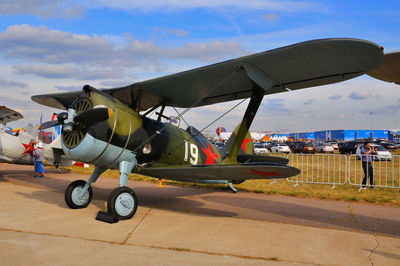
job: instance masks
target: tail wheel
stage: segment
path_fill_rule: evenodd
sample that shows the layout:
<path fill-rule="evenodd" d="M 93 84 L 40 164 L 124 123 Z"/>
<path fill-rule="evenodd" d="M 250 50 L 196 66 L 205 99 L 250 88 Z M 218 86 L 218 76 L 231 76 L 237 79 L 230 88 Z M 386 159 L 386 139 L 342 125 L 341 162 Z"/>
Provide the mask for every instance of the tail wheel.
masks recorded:
<path fill-rule="evenodd" d="M 91 187 L 89 187 L 87 191 L 82 195 L 81 194 L 81 193 L 83 189 L 86 184 L 86 181 L 82 180 L 77 180 L 73 182 L 67 187 L 67 188 L 65 192 L 65 201 L 68 206 L 72 209 L 76 209 L 83 208 L 87 207 L 88 205 L 91 201 L 93 194 Z"/>
<path fill-rule="evenodd" d="M 107 204 L 108 212 L 120 220 L 129 219 L 134 215 L 137 209 L 138 205 L 138 201 L 136 196 L 133 190 L 127 187 L 119 187 L 114 190 L 110 195 Z"/>
<path fill-rule="evenodd" d="M 86 132 L 86 125 L 83 123 L 77 123 L 74 125 L 74 129 L 70 132 L 63 132 L 62 136 L 64 145 L 68 148 L 71 149 L 77 146 L 78 146 L 85 136 Z M 83 97 L 74 101 L 70 107 L 71 109 L 75 109 L 77 114 L 84 112 L 93 108 L 93 106 L 89 98 Z"/>

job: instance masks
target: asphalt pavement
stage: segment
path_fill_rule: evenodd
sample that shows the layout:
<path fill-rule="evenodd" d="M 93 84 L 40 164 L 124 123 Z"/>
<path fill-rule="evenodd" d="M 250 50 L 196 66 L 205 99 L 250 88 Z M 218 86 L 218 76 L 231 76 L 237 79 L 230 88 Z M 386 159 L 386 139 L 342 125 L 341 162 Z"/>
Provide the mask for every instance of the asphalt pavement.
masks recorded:
<path fill-rule="evenodd" d="M 236 194 L 226 191 L 200 188 L 168 186 L 159 188 L 153 183 L 129 181 L 128 186 L 134 189 L 139 199 L 139 208 L 133 219 L 113 224 L 102 223 L 94 219 L 99 210 L 105 211 L 108 196 L 118 183 L 118 179 L 100 178 L 93 186 L 94 199 L 87 209 L 71 210 L 65 205 L 63 192 L 70 182 L 77 179 L 87 180 L 88 176 L 71 173 L 61 174 L 52 169 L 46 169 L 46 176 L 42 179 L 34 178 L 31 166 L 0 164 L 0 258 L 4 265 L 41 264 L 45 262 L 62 265 L 80 262 L 87 264 L 114 265 L 124 263 L 172 265 L 182 264 L 287 265 L 299 264 L 310 265 L 320 264 L 327 265 L 395 265 L 400 263 L 400 209 L 395 207 L 347 202 L 311 199 L 240 192 Z M 27 252 L 33 256 L 23 256 Z"/>

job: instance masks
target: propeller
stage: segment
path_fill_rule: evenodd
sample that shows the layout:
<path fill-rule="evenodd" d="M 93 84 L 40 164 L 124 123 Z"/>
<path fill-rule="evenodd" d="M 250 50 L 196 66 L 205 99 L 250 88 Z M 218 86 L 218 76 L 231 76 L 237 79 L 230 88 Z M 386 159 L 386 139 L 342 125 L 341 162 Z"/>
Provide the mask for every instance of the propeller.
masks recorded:
<path fill-rule="evenodd" d="M 73 109 L 69 109 L 68 112 L 63 112 L 57 115 L 57 120 L 53 121 L 49 121 L 42 124 L 39 128 L 39 130 L 50 128 L 57 125 L 65 125 L 65 129 L 64 127 L 63 130 L 68 131 L 72 131 L 72 128 L 75 123 L 83 123 L 89 126 L 102 122 L 110 118 L 113 114 L 113 110 L 109 108 L 101 107 L 102 108 L 97 108 L 82 112 L 76 115 Z M 72 119 L 68 118 L 72 115 Z"/>
<path fill-rule="evenodd" d="M 112 116 L 113 112 L 111 108 L 105 108 L 101 107 L 103 108 L 97 108 L 86 111 L 79 114 L 75 116 L 73 120 L 76 123 L 80 122 L 85 124 L 89 126 L 102 122 L 108 119 Z"/>
<path fill-rule="evenodd" d="M 48 121 L 41 124 L 39 128 L 39 130 L 41 130 L 53 127 L 64 123 L 64 119 L 65 121 L 68 117 L 68 113 L 67 112 L 63 112 L 57 115 L 57 120 L 52 121 Z"/>

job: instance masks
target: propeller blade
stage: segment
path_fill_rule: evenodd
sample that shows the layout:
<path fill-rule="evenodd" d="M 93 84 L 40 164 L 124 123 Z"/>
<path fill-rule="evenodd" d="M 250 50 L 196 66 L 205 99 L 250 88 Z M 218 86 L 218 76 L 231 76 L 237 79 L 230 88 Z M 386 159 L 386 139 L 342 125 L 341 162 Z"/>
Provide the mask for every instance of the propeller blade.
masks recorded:
<path fill-rule="evenodd" d="M 42 130 L 53 127 L 54 126 L 56 126 L 62 124 L 58 121 L 47 121 L 49 122 L 45 122 L 40 125 L 39 130 Z"/>
<path fill-rule="evenodd" d="M 89 126 L 102 122 L 108 119 L 112 116 L 113 112 L 112 109 L 108 108 L 97 108 L 83 112 L 79 114 L 74 117 L 74 123 L 79 122 L 87 124 Z"/>

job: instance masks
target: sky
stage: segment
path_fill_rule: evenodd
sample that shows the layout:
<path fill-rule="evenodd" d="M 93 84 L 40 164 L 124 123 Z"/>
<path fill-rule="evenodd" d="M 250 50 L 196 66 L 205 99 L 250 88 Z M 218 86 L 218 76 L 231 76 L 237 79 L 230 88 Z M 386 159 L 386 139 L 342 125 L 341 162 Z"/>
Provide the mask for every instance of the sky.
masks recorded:
<path fill-rule="evenodd" d="M 41 114 L 44 121 L 49 120 L 53 112 L 60 111 L 34 103 L 30 98 L 32 95 L 81 90 L 85 83 L 97 88 L 111 88 L 166 75 L 242 56 L 313 39 L 343 37 L 364 39 L 375 42 L 384 47 L 386 53 L 400 50 L 400 10 L 398 1 L 351 1 L 337 0 L 333 1 L 217 0 L 152 0 L 101 0 L 97 1 L 81 0 L 1 0 L 0 5 L 0 79 L 1 105 L 5 105 L 22 113 L 25 119 L 9 123 L 13 127 L 20 127 L 29 123 L 38 124 Z M 251 128 L 254 131 L 267 131 L 304 132 L 329 129 L 391 129 L 400 128 L 400 86 L 382 81 L 363 75 L 358 78 L 335 84 L 265 96 Z M 183 116 L 182 127 L 186 127 L 185 122 L 198 128 L 213 131 L 221 125 L 230 131 L 240 122 L 248 101 L 245 101 L 215 123 L 208 125 L 239 102 L 231 102 L 192 109 Z M 176 115 L 175 109 L 168 108 L 165 114 Z"/>

